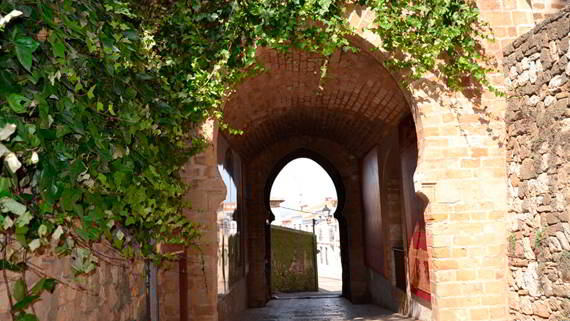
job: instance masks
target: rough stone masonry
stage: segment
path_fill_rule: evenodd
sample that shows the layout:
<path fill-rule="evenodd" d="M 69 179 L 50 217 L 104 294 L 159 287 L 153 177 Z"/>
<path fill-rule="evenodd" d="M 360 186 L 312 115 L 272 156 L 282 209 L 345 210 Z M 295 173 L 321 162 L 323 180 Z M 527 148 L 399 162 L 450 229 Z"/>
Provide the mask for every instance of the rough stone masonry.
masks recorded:
<path fill-rule="evenodd" d="M 570 226 L 569 222 L 570 202 L 570 80 L 570 7 L 566 7 L 559 14 L 546 20 L 508 46 L 504 51 L 504 68 L 509 77 L 508 107 L 506 115 L 507 131 L 507 159 L 510 199 L 509 269 L 510 311 L 514 320 L 570 320 Z"/>

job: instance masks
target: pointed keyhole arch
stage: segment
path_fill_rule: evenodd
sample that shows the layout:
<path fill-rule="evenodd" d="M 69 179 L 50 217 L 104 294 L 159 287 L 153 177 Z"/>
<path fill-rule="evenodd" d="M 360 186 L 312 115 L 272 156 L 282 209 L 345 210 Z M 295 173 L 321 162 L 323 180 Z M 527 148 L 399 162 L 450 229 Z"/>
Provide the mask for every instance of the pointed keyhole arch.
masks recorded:
<path fill-rule="evenodd" d="M 275 218 L 283 220 L 293 212 L 326 216 L 333 216 L 337 207 L 338 194 L 333 180 L 324 168 L 312 159 L 304 157 L 300 157 L 292 160 L 284 166 L 276 177 L 272 185 L 270 193 L 271 209 Z"/>
<path fill-rule="evenodd" d="M 265 204 L 269 214 L 268 221 L 271 222 L 276 218 L 271 209 L 272 191 L 274 186 L 279 183 L 278 176 L 285 170 L 286 175 L 288 170 L 286 167 L 291 164 L 295 166 L 296 161 L 301 162 L 306 164 L 308 168 L 324 176 L 324 181 L 330 179 L 334 188 L 337 204 L 335 210 L 329 213 L 337 219 L 341 219 L 345 200 L 345 190 L 341 176 L 337 169 L 325 157 L 320 154 L 307 149 L 300 149 L 291 153 L 275 165 L 268 178 L 265 189 Z"/>
<path fill-rule="evenodd" d="M 336 279 L 341 278 L 341 288 L 338 288 L 338 284 L 332 284 L 333 292 L 337 291 L 347 298 L 351 297 L 350 288 L 348 236 L 346 219 L 343 214 L 346 198 L 343 177 L 335 165 L 322 154 L 306 148 L 300 148 L 288 154 L 275 164 L 267 177 L 265 188 L 265 196 L 267 213 L 266 226 L 266 248 L 272 248 L 272 234 L 269 227 L 276 218 L 272 211 L 272 206 L 278 205 L 272 202 L 271 192 L 280 182 L 279 175 L 286 175 L 299 164 L 307 171 L 313 171 L 313 175 L 308 175 L 299 179 L 321 176 L 321 180 L 330 185 L 326 188 L 328 192 L 321 193 L 321 197 L 329 194 L 330 200 L 324 200 L 332 203 L 328 207 L 332 210 L 328 213 L 322 213 L 322 208 L 308 208 L 304 211 L 307 215 L 316 214 L 317 220 L 324 224 L 317 224 L 315 228 L 316 245 L 320 244 L 318 239 L 319 231 L 324 226 L 325 230 L 322 234 L 330 239 L 330 234 L 333 233 L 336 246 L 334 253 L 330 251 L 330 265 L 334 267 L 332 273 Z M 272 264 L 272 251 L 268 251 L 266 259 L 266 273 L 269 295 L 274 289 L 271 279 L 271 271 L 275 268 Z M 291 228 L 312 233 L 312 224 L 307 223 L 304 229 L 299 227 L 289 226 Z M 323 253 L 319 255 L 318 250 L 315 255 L 316 260 L 315 265 L 322 265 L 319 260 L 326 254 L 323 248 Z M 316 273 L 315 277 L 320 278 L 321 273 Z M 330 226 L 335 227 L 334 231 L 330 231 Z M 336 202 L 331 201 L 336 195 Z M 319 188 L 317 183 L 313 188 Z M 303 172 L 297 176 L 303 176 Z M 337 260 L 335 254 L 339 255 Z M 332 206 L 335 202 L 337 206 Z M 301 181 L 298 185 L 303 184 Z"/>

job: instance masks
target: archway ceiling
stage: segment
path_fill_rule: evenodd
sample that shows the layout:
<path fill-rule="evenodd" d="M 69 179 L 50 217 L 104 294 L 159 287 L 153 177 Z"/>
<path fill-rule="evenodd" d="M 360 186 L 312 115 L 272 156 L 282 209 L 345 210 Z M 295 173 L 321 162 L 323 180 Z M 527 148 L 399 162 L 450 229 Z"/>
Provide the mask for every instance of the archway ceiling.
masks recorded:
<path fill-rule="evenodd" d="M 321 56 L 300 51 L 281 53 L 264 48 L 258 51 L 258 58 L 268 71 L 243 81 L 229 98 L 224 107 L 225 121 L 233 127 L 244 130 L 244 134 L 239 136 L 228 136 L 231 145 L 246 157 L 253 156 L 280 140 L 301 135 L 320 137 L 332 140 L 342 145 L 355 155 L 361 155 L 370 149 L 387 131 L 391 126 L 395 126 L 409 110 L 405 99 L 399 87 L 386 69 L 373 57 L 363 50 L 358 53 L 338 52 L 329 60 L 327 74 L 324 80 L 320 81 L 320 68 L 323 61 Z"/>

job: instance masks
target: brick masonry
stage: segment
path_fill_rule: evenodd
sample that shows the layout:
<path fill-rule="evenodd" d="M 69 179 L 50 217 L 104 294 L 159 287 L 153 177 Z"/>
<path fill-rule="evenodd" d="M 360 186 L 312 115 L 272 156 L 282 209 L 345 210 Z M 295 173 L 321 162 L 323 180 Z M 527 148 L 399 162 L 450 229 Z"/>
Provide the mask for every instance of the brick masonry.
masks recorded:
<path fill-rule="evenodd" d="M 545 20 L 505 49 L 504 70 L 509 76 L 507 81 L 510 86 L 506 118 L 507 130 L 507 159 L 509 182 L 509 268 L 510 313 L 515 320 L 570 320 L 570 178 L 570 96 L 570 6 L 555 15 Z"/>
<path fill-rule="evenodd" d="M 244 136 L 228 137 L 229 144 L 238 152 L 248 166 L 245 177 L 247 194 L 247 298 L 250 306 L 262 306 L 268 298 L 268 286 L 264 277 L 266 254 L 264 225 L 268 217 L 263 198 L 268 175 L 287 153 L 303 146 L 326 157 L 338 170 L 348 186 L 346 215 L 348 228 L 345 240 L 350 248 L 346 267 L 349 283 L 344 285 L 355 301 L 367 300 L 369 281 L 363 251 L 359 164 L 364 154 L 374 146 L 380 144 L 387 133 L 410 111 L 414 116 L 418 140 L 419 159 L 414 181 L 416 191 L 425 195 L 429 202 L 426 212 L 433 320 L 509 320 L 507 240 L 507 188 L 505 114 L 507 101 L 484 91 L 460 93 L 450 93 L 435 75 L 430 75 L 405 90 L 396 83 L 401 75 L 391 74 L 382 67 L 383 53 L 372 50 L 379 45 L 379 39 L 365 29 L 373 20 L 372 11 L 354 6 L 348 10 L 347 19 L 359 32 L 352 42 L 362 49 L 358 54 L 336 54 L 330 62 L 327 80 L 319 84 L 318 73 L 321 59 L 305 53 L 278 54 L 266 49 L 260 49 L 258 55 L 268 68 L 268 72 L 243 82 L 225 105 L 225 118 L 232 126 L 246 130 Z M 483 19 L 490 23 L 498 41 L 485 44 L 485 51 L 501 64 L 504 49 L 561 6 L 561 0 L 530 1 L 522 0 L 477 0 Z M 201 300 L 188 302 L 191 307 L 202 301 L 211 303 L 201 309 L 192 308 L 197 320 L 210 320 L 215 301 L 226 302 L 225 298 L 216 298 L 216 291 L 200 291 Z M 208 184 L 219 184 L 220 178 L 210 173 L 208 179 L 198 178 L 199 189 L 191 191 L 196 199 L 204 198 Z M 192 215 L 212 228 L 215 206 L 207 205 Z M 189 164 L 189 171 L 214 169 L 217 161 L 206 157 L 201 164 Z M 503 87 L 505 76 L 499 72 L 490 76 L 497 86 Z M 217 254 L 213 247 L 203 252 L 208 261 L 215 262 Z M 203 275 L 188 276 L 190 284 L 203 283 Z M 188 269 L 201 269 L 200 264 L 188 265 Z M 215 148 L 215 132 L 211 136 Z"/>

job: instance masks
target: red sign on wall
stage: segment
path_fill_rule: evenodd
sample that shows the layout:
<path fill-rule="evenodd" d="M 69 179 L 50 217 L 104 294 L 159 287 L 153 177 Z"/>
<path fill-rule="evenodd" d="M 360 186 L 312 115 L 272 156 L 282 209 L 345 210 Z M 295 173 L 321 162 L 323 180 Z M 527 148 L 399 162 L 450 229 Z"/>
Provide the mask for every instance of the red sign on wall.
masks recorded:
<path fill-rule="evenodd" d="M 413 233 L 409 241 L 409 247 L 408 251 L 409 257 L 409 269 L 410 285 L 412 293 L 427 300 L 430 300 L 430 289 L 429 266 L 426 237 L 425 224 L 424 220 L 416 222 Z"/>

